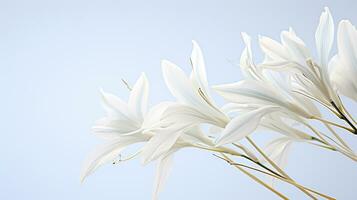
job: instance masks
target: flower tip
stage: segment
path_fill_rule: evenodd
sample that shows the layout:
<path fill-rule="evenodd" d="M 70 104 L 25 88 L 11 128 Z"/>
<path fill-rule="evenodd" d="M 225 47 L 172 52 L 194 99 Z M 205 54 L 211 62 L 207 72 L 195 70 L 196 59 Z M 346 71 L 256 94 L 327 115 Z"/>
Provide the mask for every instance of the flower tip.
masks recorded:
<path fill-rule="evenodd" d="M 83 172 L 80 176 L 80 184 L 83 184 L 86 179 L 87 175 L 88 174 Z"/>
<path fill-rule="evenodd" d="M 328 7 L 326 6 L 325 5 L 324 10 L 325 12 L 330 13 L 330 11 Z"/>

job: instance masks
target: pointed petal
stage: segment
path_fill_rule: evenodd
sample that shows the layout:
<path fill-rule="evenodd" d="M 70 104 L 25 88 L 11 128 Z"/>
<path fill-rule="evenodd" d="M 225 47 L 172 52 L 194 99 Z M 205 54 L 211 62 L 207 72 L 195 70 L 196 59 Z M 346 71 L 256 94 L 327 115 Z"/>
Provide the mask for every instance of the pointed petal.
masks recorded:
<path fill-rule="evenodd" d="M 342 20 L 339 24 L 337 36 L 338 54 L 332 58 L 329 64 L 330 72 L 330 76 L 332 81 L 338 89 L 340 93 L 356 101 L 357 101 L 357 80 L 356 76 L 357 72 L 357 30 L 350 22 L 346 20 Z"/>
<path fill-rule="evenodd" d="M 142 153 L 141 154 L 142 158 L 142 162 L 144 165 L 150 162 L 151 161 L 156 159 L 163 155 L 163 154 L 168 153 L 175 143 L 179 137 L 183 132 L 184 131 L 179 129 L 181 128 L 172 127 L 163 129 L 159 130 L 156 130 L 155 134 L 146 144 L 142 149 Z"/>
<path fill-rule="evenodd" d="M 190 59 L 192 64 L 193 70 L 194 79 L 197 83 L 198 87 L 201 88 L 205 95 L 210 98 L 209 89 L 206 73 L 205 65 L 201 48 L 199 46 L 196 41 L 192 41 L 193 44 L 193 48 L 192 53 Z"/>
<path fill-rule="evenodd" d="M 245 44 L 245 48 L 242 53 L 241 55 L 240 62 L 240 66 L 242 71 L 247 78 L 255 79 L 256 80 L 260 80 L 262 77 L 260 68 L 259 68 L 254 64 L 251 46 L 251 39 L 249 35 L 247 33 L 243 32 L 241 34 L 244 42 Z"/>
<path fill-rule="evenodd" d="M 343 59 L 346 63 L 344 63 L 350 66 L 354 66 L 351 68 L 357 69 L 357 31 L 355 27 L 347 20 L 342 20 L 339 24 L 339 26 L 337 36 L 338 54 L 342 60 Z"/>
<path fill-rule="evenodd" d="M 102 89 L 101 92 L 103 105 L 109 117 L 131 121 L 135 121 L 135 118 L 128 108 L 128 105 L 123 101 L 119 98 L 112 94 L 104 92 Z"/>
<path fill-rule="evenodd" d="M 204 103 L 200 96 L 199 97 L 198 88 L 194 88 L 191 82 L 191 81 L 182 70 L 174 64 L 168 61 L 164 60 L 162 62 L 162 68 L 164 79 L 168 88 L 174 97 L 176 97 L 180 102 L 197 107 L 195 106 L 200 106 Z"/>
<path fill-rule="evenodd" d="M 160 159 L 157 166 L 155 179 L 154 183 L 153 200 L 158 200 L 158 196 L 159 194 L 162 190 L 172 167 L 173 154 L 168 154 L 170 155 L 162 156 L 164 157 Z"/>
<path fill-rule="evenodd" d="M 306 60 L 311 57 L 310 54 L 310 53 L 305 44 L 305 43 L 292 32 L 290 31 L 283 31 L 281 34 L 281 36 L 282 42 L 284 46 L 288 51 L 293 61 L 294 61 L 301 64 L 299 65 L 304 65 L 306 64 Z"/>
<path fill-rule="evenodd" d="M 104 164 L 110 162 L 116 158 L 125 147 L 131 144 L 143 141 L 143 139 L 139 137 L 122 137 L 124 138 L 117 139 L 113 141 L 106 144 L 100 146 L 95 149 L 92 154 L 90 154 L 86 161 L 85 161 L 82 169 L 80 179 L 82 183 L 86 177 L 92 173 L 99 167 Z"/>
<path fill-rule="evenodd" d="M 142 127 L 144 129 L 150 129 L 154 128 L 159 125 L 160 122 L 163 117 L 163 115 L 169 106 L 176 104 L 172 102 L 162 102 L 152 107 L 145 116 L 144 121 Z"/>
<path fill-rule="evenodd" d="M 225 121 L 226 117 L 223 113 L 216 109 L 212 103 L 208 99 L 203 97 L 199 92 L 199 88 L 195 87 L 195 86 L 192 82 L 179 67 L 169 62 L 164 60 L 162 63 L 162 68 L 164 77 L 166 84 L 174 97 L 176 97 L 179 101 L 179 102 L 190 106 L 196 109 L 201 111 L 205 111 L 206 115 L 214 116 L 220 120 L 218 121 Z"/>
<path fill-rule="evenodd" d="M 333 44 L 334 36 L 334 24 L 333 19 L 328 8 L 326 6 L 325 9 L 323 13 L 322 13 L 320 17 L 320 21 L 315 34 L 315 38 L 318 56 L 319 58 L 321 67 L 324 68 L 325 74 L 326 76 L 327 74 L 327 67 L 329 54 L 331 50 Z"/>
<path fill-rule="evenodd" d="M 266 106 L 268 107 L 263 107 L 240 115 L 233 119 L 228 124 L 222 133 L 222 135 L 216 142 L 216 146 L 220 146 L 226 144 L 236 142 L 242 139 L 252 133 L 258 126 L 262 117 L 263 117 L 267 114 L 278 110 L 278 108 L 276 107 Z"/>
<path fill-rule="evenodd" d="M 219 121 L 213 116 L 207 115 L 192 107 L 180 104 L 174 104 L 170 106 L 169 106 L 164 113 L 162 119 L 163 124 L 177 124 L 175 123 L 185 124 L 188 126 L 196 125 L 202 123 L 208 123 L 216 125 L 225 127 L 225 123 L 216 123 Z"/>
<path fill-rule="evenodd" d="M 102 119 L 98 120 L 92 128 L 92 130 L 96 136 L 97 136 L 104 139 L 114 139 L 120 137 L 124 135 L 129 135 L 141 132 L 142 130 L 134 123 L 131 122 L 133 121 L 126 120 L 112 119 L 107 117 Z"/>
<path fill-rule="evenodd" d="M 278 104 L 281 105 L 285 104 L 281 101 L 285 99 L 277 93 L 268 85 L 261 82 L 256 81 L 252 80 L 243 80 L 236 83 L 221 85 L 213 87 L 220 95 L 228 101 L 235 103 L 242 104 L 262 104 L 267 105 L 265 104 L 274 105 Z"/>
<path fill-rule="evenodd" d="M 148 99 L 149 89 L 149 84 L 145 74 L 143 72 L 140 77 L 136 82 L 133 87 L 130 93 L 130 95 L 128 105 L 131 111 L 136 114 L 137 117 L 142 120 L 144 115 L 146 112 Z"/>
<path fill-rule="evenodd" d="M 284 46 L 278 42 L 270 38 L 264 36 L 260 36 L 259 39 L 260 46 L 263 52 L 268 56 L 274 60 L 278 60 L 281 62 L 285 61 L 290 59 L 290 56 Z"/>
<path fill-rule="evenodd" d="M 265 151 L 268 157 L 273 160 L 273 162 L 282 168 L 285 168 L 287 164 L 287 160 L 289 152 L 291 148 L 291 143 L 292 145 L 293 140 L 290 139 L 285 137 L 281 137 L 272 141 L 265 147 Z"/>

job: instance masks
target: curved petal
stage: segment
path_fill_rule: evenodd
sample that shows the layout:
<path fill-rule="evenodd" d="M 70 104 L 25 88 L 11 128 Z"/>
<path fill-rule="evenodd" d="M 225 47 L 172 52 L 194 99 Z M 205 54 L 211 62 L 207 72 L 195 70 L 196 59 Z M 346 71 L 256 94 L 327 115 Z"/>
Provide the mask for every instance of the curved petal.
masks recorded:
<path fill-rule="evenodd" d="M 164 79 L 168 88 L 174 97 L 178 99 L 180 102 L 196 107 L 202 107 L 203 101 L 199 95 L 198 90 L 198 88 L 194 88 L 191 82 L 191 81 L 182 70 L 177 66 L 169 61 L 163 60 L 162 63 L 162 68 Z"/>
<path fill-rule="evenodd" d="M 162 119 L 163 124 L 174 124 L 176 123 L 185 124 L 188 126 L 196 125 L 200 123 L 208 123 L 223 127 L 227 124 L 224 122 L 219 123 L 218 119 L 214 118 L 214 116 L 207 115 L 192 107 L 180 104 L 174 104 L 170 106 L 169 106 L 164 113 Z"/>
<path fill-rule="evenodd" d="M 145 74 L 143 72 L 140 77 L 136 82 L 133 87 L 130 93 L 130 95 L 128 103 L 129 109 L 134 113 L 135 113 L 138 119 L 142 120 L 145 113 L 146 113 L 148 101 L 149 88 L 149 84 Z"/>
<path fill-rule="evenodd" d="M 310 58 L 310 53 L 306 46 L 304 42 L 299 38 L 290 30 L 291 31 L 283 31 L 281 34 L 282 43 L 289 52 L 293 60 L 294 61 L 300 63 L 301 65 L 305 65 L 308 58 Z"/>
<path fill-rule="evenodd" d="M 197 83 L 197 84 L 202 90 L 206 96 L 210 98 L 209 89 L 207 78 L 206 74 L 205 65 L 201 48 L 199 46 L 196 41 L 192 41 L 193 45 L 193 48 L 192 53 L 190 58 L 193 69 L 193 74 L 195 78 L 194 79 Z"/>
<path fill-rule="evenodd" d="M 173 96 L 177 98 L 179 102 L 190 106 L 198 110 L 203 111 L 209 116 L 210 115 L 215 117 L 221 121 L 225 121 L 226 117 L 223 113 L 216 109 L 210 100 L 206 98 L 205 94 L 200 94 L 199 88 L 197 88 L 181 69 L 172 63 L 164 60 L 162 63 L 162 68 L 165 81 L 169 89 Z"/>
<path fill-rule="evenodd" d="M 316 31 L 315 35 L 315 39 L 317 50 L 318 55 L 320 62 L 321 67 L 325 70 L 325 75 L 327 75 L 327 67 L 329 54 L 331 50 L 333 44 L 334 38 L 334 24 L 333 19 L 328 8 L 326 6 L 325 9 L 323 13 L 321 14 L 319 24 Z"/>
<path fill-rule="evenodd" d="M 253 104 L 263 104 L 276 105 L 276 104 L 280 105 L 285 106 L 285 102 L 281 102 L 285 99 L 277 93 L 268 85 L 264 83 L 252 80 L 243 80 L 236 83 L 214 86 L 214 89 L 224 98 L 229 101 L 234 103 Z"/>
<path fill-rule="evenodd" d="M 281 137 L 270 142 L 264 149 L 268 157 L 276 164 L 280 167 L 283 168 L 285 168 L 287 164 L 287 160 L 288 154 L 291 148 L 291 145 L 293 141 L 289 138 L 285 137 Z"/>
<path fill-rule="evenodd" d="M 125 147 L 131 144 L 143 141 L 143 138 L 137 137 L 124 137 L 115 140 L 106 144 L 100 146 L 95 149 L 88 157 L 84 164 L 82 169 L 80 179 L 82 183 L 86 177 L 92 173 L 99 167 L 104 164 L 110 162 L 116 158 Z"/>
<path fill-rule="evenodd" d="M 283 45 L 276 41 L 270 38 L 264 36 L 260 36 L 259 39 L 259 43 L 262 50 L 265 54 L 274 60 L 278 60 L 282 62 L 290 59 L 290 55 L 289 54 Z"/>
<path fill-rule="evenodd" d="M 145 116 L 144 121 L 141 128 L 150 130 L 150 129 L 154 128 L 159 125 L 163 115 L 169 106 L 176 104 L 172 102 L 162 102 L 152 107 Z"/>
<path fill-rule="evenodd" d="M 153 196 L 152 199 L 154 200 L 158 200 L 158 196 L 159 194 L 162 190 L 169 174 L 172 167 L 173 154 L 171 152 L 171 154 L 163 156 L 159 161 L 157 166 L 155 179 L 154 184 Z"/>
<path fill-rule="evenodd" d="M 104 107 L 107 112 L 108 116 L 114 118 L 127 120 L 132 121 L 136 121 L 135 118 L 129 109 L 127 104 L 119 98 L 112 94 L 104 92 L 101 88 L 102 101 L 104 106 Z"/>
<path fill-rule="evenodd" d="M 344 95 L 357 101 L 357 80 L 356 76 L 357 72 L 357 31 L 355 27 L 347 20 L 342 20 L 339 24 L 337 36 L 338 54 L 332 58 L 329 64 L 330 70 L 330 75 L 332 82 L 336 85 L 338 90 Z"/>
<path fill-rule="evenodd" d="M 92 128 L 92 130 L 96 136 L 106 139 L 111 139 L 120 137 L 124 135 L 129 135 L 141 132 L 142 130 L 136 124 L 129 120 L 124 120 L 112 119 L 107 117 L 102 119 L 98 120 Z"/>
<path fill-rule="evenodd" d="M 141 158 L 142 156 L 142 162 L 144 165 L 158 158 L 164 154 L 169 152 L 170 150 L 176 142 L 179 137 L 183 132 L 183 129 L 182 131 L 180 126 L 180 128 L 172 127 L 163 129 L 159 130 L 156 130 L 155 134 L 145 145 L 142 149 Z"/>
<path fill-rule="evenodd" d="M 236 142 L 242 139 L 250 134 L 257 128 L 260 123 L 260 120 L 267 114 L 278 110 L 278 108 L 276 107 L 267 106 L 240 115 L 231 120 L 226 127 L 222 133 L 222 135 L 216 142 L 216 146 L 220 146 L 226 144 Z"/>

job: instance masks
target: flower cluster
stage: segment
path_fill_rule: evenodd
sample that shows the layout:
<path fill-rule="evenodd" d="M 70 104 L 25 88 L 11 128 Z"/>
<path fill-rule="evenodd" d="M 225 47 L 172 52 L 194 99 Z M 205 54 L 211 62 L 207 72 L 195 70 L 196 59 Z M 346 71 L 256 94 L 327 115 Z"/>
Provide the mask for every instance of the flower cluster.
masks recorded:
<path fill-rule="evenodd" d="M 156 200 L 170 169 L 174 153 L 183 148 L 190 147 L 215 152 L 217 156 L 231 164 L 284 199 L 288 198 L 267 184 L 262 184 L 258 178 L 247 170 L 252 169 L 293 185 L 313 199 L 317 195 L 329 199 L 330 197 L 307 188 L 297 183 L 283 171 L 290 146 L 295 142 L 305 142 L 329 150 L 338 152 L 357 162 L 357 156 L 339 134 L 357 134 L 356 123 L 344 105 L 339 95 L 344 95 L 357 102 L 357 30 L 349 21 L 343 20 L 339 23 L 337 33 L 337 43 L 338 51 L 336 55 L 330 56 L 334 38 L 334 21 L 329 11 L 326 7 L 321 16 L 315 35 L 317 59 L 314 59 L 305 44 L 291 28 L 281 33 L 281 42 L 263 36 L 259 37 L 259 43 L 265 57 L 261 63 L 255 64 L 253 57 L 250 37 L 245 33 L 241 33 L 245 46 L 240 59 L 240 67 L 245 78 L 237 82 L 210 87 L 207 80 L 205 65 L 201 49 L 194 40 L 190 60 L 192 70 L 190 75 L 185 74 L 183 70 L 174 64 L 165 60 L 161 63 L 163 76 L 168 88 L 177 101 L 173 102 L 163 102 L 148 108 L 149 85 L 146 75 L 142 74 L 131 88 L 127 83 L 130 93 L 128 102 L 101 90 L 103 103 L 107 116 L 97 121 L 93 129 L 94 134 L 106 141 L 104 145 L 96 148 L 85 164 L 81 176 L 81 181 L 103 164 L 115 161 L 128 146 L 139 143 L 142 145 L 137 152 L 120 161 L 140 157 L 144 165 L 153 161 L 158 161 L 153 197 Z M 272 141 L 262 150 L 250 136 L 259 128 L 279 133 L 280 137 Z M 227 104 L 219 107 L 212 97 L 211 88 L 226 100 Z M 260 169 L 233 162 L 232 156 L 246 159 Z M 338 122 L 328 120 L 320 113 L 323 108 L 335 115 Z M 325 134 L 310 122 L 317 121 L 327 127 L 330 132 Z M 254 149 L 241 145 L 240 140 L 247 140 Z M 208 134 L 202 127 L 203 123 L 211 126 Z"/>

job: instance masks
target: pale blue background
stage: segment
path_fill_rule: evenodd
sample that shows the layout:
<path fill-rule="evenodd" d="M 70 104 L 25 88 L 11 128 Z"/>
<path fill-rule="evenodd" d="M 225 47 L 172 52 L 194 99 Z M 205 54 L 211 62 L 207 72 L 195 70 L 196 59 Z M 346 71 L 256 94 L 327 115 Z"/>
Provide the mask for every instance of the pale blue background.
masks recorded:
<path fill-rule="evenodd" d="M 82 185 L 78 182 L 81 164 L 88 152 L 101 141 L 90 134 L 90 128 L 94 121 L 104 115 L 97 90 L 101 87 L 125 98 L 128 92 L 119 79 L 125 78 L 132 84 L 143 70 L 151 81 L 151 103 L 173 99 L 164 85 L 160 68 L 160 60 L 166 58 L 189 70 L 188 59 L 191 49 L 191 39 L 197 40 L 204 51 L 210 83 L 215 84 L 238 80 L 241 76 L 240 71 L 229 62 L 238 59 L 243 48 L 239 32 L 246 31 L 256 39 L 259 33 L 278 39 L 280 31 L 292 26 L 310 47 L 314 47 L 313 38 L 319 16 L 325 5 L 329 6 L 336 20 L 346 18 L 357 24 L 357 1 L 255 1 L 207 1 L 122 1 L 107 0 L 97 1 L 33 1 L 1 0 L 0 5 L 0 89 L 1 93 L 0 186 L 0 199 L 123 199 L 150 199 L 154 174 L 154 164 L 143 168 L 137 160 L 118 166 L 109 165 L 100 169 Z M 242 174 L 208 153 L 195 150 L 183 150 L 177 154 L 173 171 L 161 196 L 161 200 L 276 199 L 274 195 Z M 307 185 L 342 199 L 357 199 L 357 164 L 339 155 L 306 145 L 299 144 L 294 146 L 287 171 L 298 180 Z M 294 200 L 307 198 L 292 187 L 277 185 Z M 353 146 L 357 147 L 356 137 L 347 137 Z M 356 113 L 356 105 L 349 103 L 349 107 Z"/>

